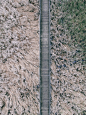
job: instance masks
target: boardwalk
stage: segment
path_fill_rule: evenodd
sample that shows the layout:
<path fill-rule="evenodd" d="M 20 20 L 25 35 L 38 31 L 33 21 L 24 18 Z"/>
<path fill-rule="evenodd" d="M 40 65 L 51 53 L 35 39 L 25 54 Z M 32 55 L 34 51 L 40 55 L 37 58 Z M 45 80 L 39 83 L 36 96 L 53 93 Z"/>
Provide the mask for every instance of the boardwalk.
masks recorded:
<path fill-rule="evenodd" d="M 50 62 L 49 58 L 50 56 L 50 50 L 49 45 L 50 47 L 49 38 L 50 38 L 49 35 L 49 0 L 40 0 L 40 115 L 50 115 L 50 73 L 49 75 L 50 69 L 50 64 L 49 66 Z"/>

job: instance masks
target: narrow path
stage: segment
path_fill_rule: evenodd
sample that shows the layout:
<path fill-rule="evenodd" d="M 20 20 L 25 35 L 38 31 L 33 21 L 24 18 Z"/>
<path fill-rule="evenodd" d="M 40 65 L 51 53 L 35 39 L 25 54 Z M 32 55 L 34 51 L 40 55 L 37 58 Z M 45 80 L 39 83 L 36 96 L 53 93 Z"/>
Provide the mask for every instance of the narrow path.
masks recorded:
<path fill-rule="evenodd" d="M 49 23 L 50 25 L 49 20 L 49 0 L 40 0 L 40 115 L 50 115 L 50 72 L 49 74 L 50 70 L 50 58 L 49 60 L 50 56 L 50 42 L 49 37 L 50 39 L 49 34 Z"/>

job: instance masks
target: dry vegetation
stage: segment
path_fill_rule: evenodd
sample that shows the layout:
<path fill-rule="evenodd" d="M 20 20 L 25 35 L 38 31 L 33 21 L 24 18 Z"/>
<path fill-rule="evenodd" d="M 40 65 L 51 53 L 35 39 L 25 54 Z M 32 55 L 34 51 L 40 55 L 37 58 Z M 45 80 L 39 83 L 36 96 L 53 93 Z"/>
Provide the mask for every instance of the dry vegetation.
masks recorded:
<path fill-rule="evenodd" d="M 86 46 L 86 42 L 85 41 L 83 42 L 83 40 L 86 40 L 85 37 L 84 33 L 82 34 L 82 32 L 86 32 L 85 31 L 84 28 L 86 24 L 85 22 L 84 25 L 82 23 L 80 24 L 76 22 L 80 22 L 80 14 L 79 16 L 71 17 L 76 14 L 75 10 L 76 11 L 79 13 L 79 9 L 78 11 L 76 5 L 78 1 L 79 2 L 82 2 L 82 0 L 76 0 L 77 2 L 74 2 L 74 9 L 71 5 L 71 0 L 67 1 L 69 0 L 66 1 L 66 5 L 63 4 L 65 0 L 62 1 L 58 0 L 51 0 L 51 89 L 51 115 L 86 115 L 86 73 L 85 69 L 86 70 L 85 49 L 86 47 L 82 47 L 84 42 L 84 46 Z M 83 29 L 84 31 L 80 30 L 79 25 L 81 28 L 81 24 L 82 24 Z M 79 3 L 81 9 L 83 9 L 84 5 L 80 4 Z M 84 11 L 80 10 L 82 13 L 82 16 L 86 10 Z M 73 11 L 72 14 L 70 13 L 71 9 Z M 84 17 L 83 20 L 85 20 Z M 76 28 L 75 29 L 75 30 L 72 29 Z M 72 35 L 73 32 L 73 37 Z M 80 36 L 77 35 L 82 35 Z M 81 37 L 82 36 L 83 36 L 83 38 Z M 80 41 L 81 38 L 81 43 Z M 72 34 L 71 32 L 72 30 Z M 75 39 L 76 37 L 76 41 Z"/>
<path fill-rule="evenodd" d="M 39 13 L 38 0 L 1 0 L 0 3 L 0 115 L 38 115 L 39 113 L 39 37 L 38 33 L 39 29 Z"/>

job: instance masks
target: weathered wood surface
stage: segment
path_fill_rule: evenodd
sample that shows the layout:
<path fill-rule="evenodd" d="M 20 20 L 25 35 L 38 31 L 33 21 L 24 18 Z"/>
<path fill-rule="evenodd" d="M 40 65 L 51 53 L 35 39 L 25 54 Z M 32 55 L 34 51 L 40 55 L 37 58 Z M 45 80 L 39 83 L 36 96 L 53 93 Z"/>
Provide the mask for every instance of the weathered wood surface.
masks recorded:
<path fill-rule="evenodd" d="M 49 51 L 50 53 L 49 46 L 50 48 L 49 39 L 49 0 L 40 0 L 40 115 L 49 115 L 50 113 L 50 108 L 49 110 L 50 106 L 50 74 L 49 76 L 50 68 L 49 70 L 50 65 L 49 67 L 50 60 L 49 59 L 50 55 Z"/>

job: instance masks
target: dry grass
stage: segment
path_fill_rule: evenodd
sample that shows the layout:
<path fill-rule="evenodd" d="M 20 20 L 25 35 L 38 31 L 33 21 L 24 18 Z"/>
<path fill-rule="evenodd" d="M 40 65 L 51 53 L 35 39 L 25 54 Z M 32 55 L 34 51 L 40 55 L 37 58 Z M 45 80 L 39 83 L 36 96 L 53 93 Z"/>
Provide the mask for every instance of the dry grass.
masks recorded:
<path fill-rule="evenodd" d="M 9 1 L 7 0 L 5 2 L 2 0 L 2 4 L 0 4 L 4 12 L 6 6 L 7 8 L 8 6 L 8 16 L 3 12 L 4 17 L 2 18 L 1 27 L 2 29 L 3 27 L 3 31 L 0 30 L 0 37 L 1 35 L 0 42 L 1 42 L 0 47 L 0 114 L 3 115 L 38 115 L 39 113 L 39 37 L 38 33 L 39 29 L 38 10 L 38 1 L 35 0 L 31 2 L 30 0 L 30 2 L 23 0 L 14 0 L 13 2 L 10 0 Z M 8 29 L 4 28 L 8 25 Z M 4 22 L 4 18 L 6 18 L 5 22 Z M 9 19 L 11 21 L 8 23 Z M 3 40 L 4 38 L 4 42 Z"/>
<path fill-rule="evenodd" d="M 62 1 L 51 0 L 51 88 L 52 86 L 51 93 L 51 115 L 78 115 L 85 114 L 86 106 L 86 85 L 85 87 L 86 82 L 85 81 L 86 77 L 86 73 L 85 68 L 86 70 L 86 65 L 82 62 L 86 60 L 82 60 L 83 54 L 82 48 L 80 49 L 74 45 L 74 44 L 71 39 L 71 37 L 66 27 L 65 29 L 64 23 L 62 26 L 62 22 L 60 22 L 63 16 L 64 16 L 62 11 L 61 10 Z M 67 22 L 65 20 L 65 26 Z M 66 16 L 65 18 L 67 18 Z M 76 35 L 77 37 L 77 34 Z"/>

